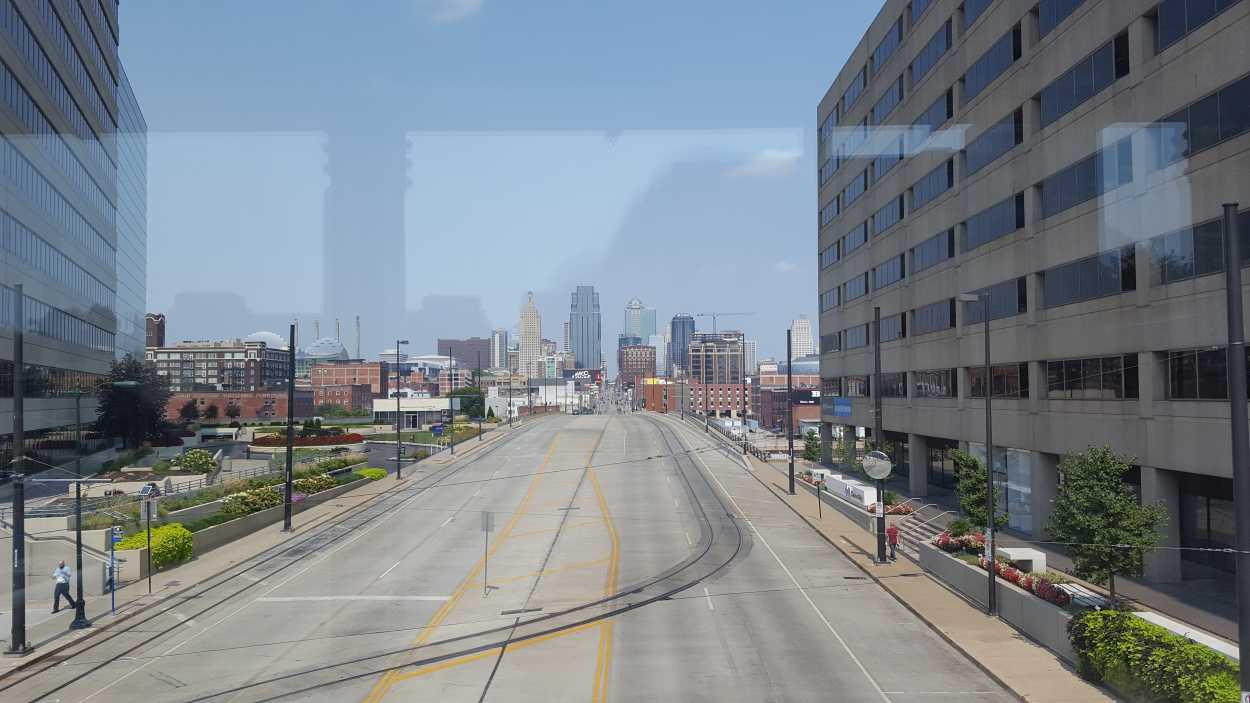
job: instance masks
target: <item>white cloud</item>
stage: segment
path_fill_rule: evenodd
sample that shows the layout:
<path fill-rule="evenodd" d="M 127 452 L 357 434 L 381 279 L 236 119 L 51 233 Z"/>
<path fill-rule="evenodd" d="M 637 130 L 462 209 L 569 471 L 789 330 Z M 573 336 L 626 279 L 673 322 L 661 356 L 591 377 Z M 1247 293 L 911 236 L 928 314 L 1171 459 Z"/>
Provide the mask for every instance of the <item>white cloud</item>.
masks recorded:
<path fill-rule="evenodd" d="M 730 169 L 728 174 L 732 177 L 768 177 L 787 174 L 794 168 L 801 156 L 801 152 L 796 149 L 763 149 L 755 154 L 748 160 Z"/>
<path fill-rule="evenodd" d="M 793 262 L 786 260 L 781 260 L 774 263 L 773 266 L 774 271 L 781 274 L 790 273 L 798 270 L 798 266 Z"/>
<path fill-rule="evenodd" d="M 422 0 L 421 4 L 430 9 L 430 15 L 433 21 L 440 23 L 453 23 L 467 19 L 481 11 L 484 0 Z"/>

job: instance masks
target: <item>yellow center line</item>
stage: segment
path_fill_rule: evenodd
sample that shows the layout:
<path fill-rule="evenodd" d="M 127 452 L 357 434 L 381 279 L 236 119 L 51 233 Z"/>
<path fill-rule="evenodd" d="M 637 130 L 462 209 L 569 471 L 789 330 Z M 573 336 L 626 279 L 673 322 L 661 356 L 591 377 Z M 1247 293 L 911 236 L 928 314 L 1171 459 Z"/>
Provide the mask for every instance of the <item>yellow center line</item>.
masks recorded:
<path fill-rule="evenodd" d="M 609 534 L 611 546 L 609 565 L 604 591 L 605 596 L 610 596 L 616 592 L 619 574 L 620 540 L 595 469 L 591 467 L 594 449 L 587 461 L 589 476 L 596 495 L 601 515 Z M 613 631 L 613 620 L 607 619 L 600 622 L 600 634 L 592 699 L 594 703 L 606 702 L 609 677 Z"/>
<path fill-rule="evenodd" d="M 396 682 L 407 680 L 475 661 L 497 655 L 501 648 L 495 647 L 491 649 L 438 663 L 400 674 L 395 677 Z M 517 651 L 553 639 L 578 633 L 599 626 L 598 622 L 590 622 L 566 629 L 538 636 L 529 639 L 507 644 L 509 651 Z"/>
<path fill-rule="evenodd" d="M 491 579 L 496 584 L 513 582 L 536 577 L 547 576 L 560 573 L 582 569 L 606 563 L 609 560 L 606 558 L 599 559 L 568 564 L 564 566 L 551 568 L 540 571 L 536 571 L 517 576 L 495 579 Z"/>
<path fill-rule="evenodd" d="M 535 493 L 537 486 L 542 482 L 543 472 L 555 452 L 559 437 L 558 431 L 553 437 L 545 456 L 517 510 L 496 539 L 488 554 L 478 559 L 471 570 L 453 594 L 435 614 L 421 633 L 412 643 L 411 647 L 419 647 L 426 643 L 455 607 L 467 591 L 478 583 L 478 576 L 487 558 L 495 553 L 506 540 L 526 510 Z M 375 703 L 381 700 L 398 679 L 398 671 L 393 669 L 387 672 L 373 688 L 365 699 L 365 703 Z"/>

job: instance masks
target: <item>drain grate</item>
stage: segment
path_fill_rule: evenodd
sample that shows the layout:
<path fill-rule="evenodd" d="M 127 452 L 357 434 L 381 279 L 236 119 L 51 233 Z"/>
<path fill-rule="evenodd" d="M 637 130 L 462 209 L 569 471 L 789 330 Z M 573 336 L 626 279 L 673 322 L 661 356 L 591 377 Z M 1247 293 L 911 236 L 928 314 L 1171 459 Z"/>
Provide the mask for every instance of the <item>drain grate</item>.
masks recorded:
<path fill-rule="evenodd" d="M 544 609 L 541 607 L 533 607 L 529 608 L 521 608 L 504 610 L 500 611 L 500 615 L 512 615 L 536 612 L 540 612 Z"/>

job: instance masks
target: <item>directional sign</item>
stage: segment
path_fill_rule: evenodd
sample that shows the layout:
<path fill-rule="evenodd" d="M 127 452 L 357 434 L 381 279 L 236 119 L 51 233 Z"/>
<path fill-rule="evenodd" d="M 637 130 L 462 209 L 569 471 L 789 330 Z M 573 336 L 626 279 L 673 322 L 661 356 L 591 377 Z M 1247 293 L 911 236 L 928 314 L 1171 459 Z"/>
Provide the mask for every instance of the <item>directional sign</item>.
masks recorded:
<path fill-rule="evenodd" d="M 158 518 L 158 500 L 154 498 L 149 498 L 140 502 L 141 512 L 140 519 L 143 521 L 153 520 Z"/>
<path fill-rule="evenodd" d="M 494 514 L 490 511 L 481 511 L 481 528 L 483 532 L 494 532 Z"/>
<path fill-rule="evenodd" d="M 121 526 L 114 526 L 111 531 L 110 535 L 112 543 L 117 543 L 123 541 L 123 534 Z"/>

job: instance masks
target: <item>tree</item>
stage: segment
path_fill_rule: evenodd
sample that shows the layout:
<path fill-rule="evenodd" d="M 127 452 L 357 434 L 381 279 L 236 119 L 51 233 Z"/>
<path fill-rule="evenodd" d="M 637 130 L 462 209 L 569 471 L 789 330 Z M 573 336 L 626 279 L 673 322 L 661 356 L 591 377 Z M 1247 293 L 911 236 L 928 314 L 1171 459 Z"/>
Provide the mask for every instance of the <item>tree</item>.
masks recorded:
<path fill-rule="evenodd" d="M 821 455 L 821 443 L 818 433 L 814 430 L 809 430 L 804 439 L 803 459 L 815 462 L 820 461 Z"/>
<path fill-rule="evenodd" d="M 958 497 L 961 510 L 978 529 L 984 529 L 987 523 L 987 510 L 986 506 L 987 490 L 987 477 L 985 463 L 963 451 L 954 451 L 952 457 L 956 472 Z M 1007 524 L 1008 516 L 1003 511 L 995 511 L 994 528 L 999 529 Z M 996 506 L 1000 495 L 997 486 L 994 488 L 994 498 Z"/>
<path fill-rule="evenodd" d="M 155 365 L 128 354 L 124 359 L 113 362 L 106 380 L 98 390 L 96 429 L 105 434 L 122 438 L 127 449 L 137 447 L 147 438 L 159 436 L 163 429 L 165 412 L 171 393 L 165 379 L 157 373 Z M 137 387 L 119 387 L 111 384 L 120 382 L 137 383 Z"/>
<path fill-rule="evenodd" d="M 225 408 L 225 415 L 232 420 L 236 420 L 242 413 L 242 409 L 236 404 L 230 401 Z"/>
<path fill-rule="evenodd" d="M 1160 538 L 1159 530 L 1167 521 L 1167 509 L 1161 504 L 1141 505 L 1131 487 L 1123 481 L 1124 474 L 1131 469 L 1130 460 L 1117 454 L 1106 446 L 1064 456 L 1058 468 L 1061 479 L 1046 530 L 1051 539 L 1067 544 L 1076 574 L 1101 585 L 1107 584 L 1113 601 L 1115 597 L 1115 579 L 1116 575 L 1141 576 L 1145 551 L 1156 545 Z"/>
<path fill-rule="evenodd" d="M 218 406 L 214 403 L 207 406 L 204 412 L 203 417 L 208 420 L 215 420 L 218 418 L 219 412 Z"/>
<path fill-rule="evenodd" d="M 476 387 L 465 387 L 453 390 L 450 394 L 453 397 L 459 397 L 461 406 L 459 412 L 470 417 L 481 417 L 484 410 L 484 405 L 482 393 L 480 389 Z"/>
<path fill-rule="evenodd" d="M 487 410 L 486 419 L 494 419 L 496 416 L 493 410 L 493 408 L 488 408 Z"/>
<path fill-rule="evenodd" d="M 200 417 L 197 401 L 193 399 L 189 399 L 181 407 L 179 411 L 179 418 L 188 423 L 193 422 Z"/>
<path fill-rule="evenodd" d="M 203 473 L 209 473 L 218 467 L 213 458 L 213 455 L 207 451 L 202 449 L 192 449 L 172 459 L 171 464 L 176 467 L 181 469 Z"/>

